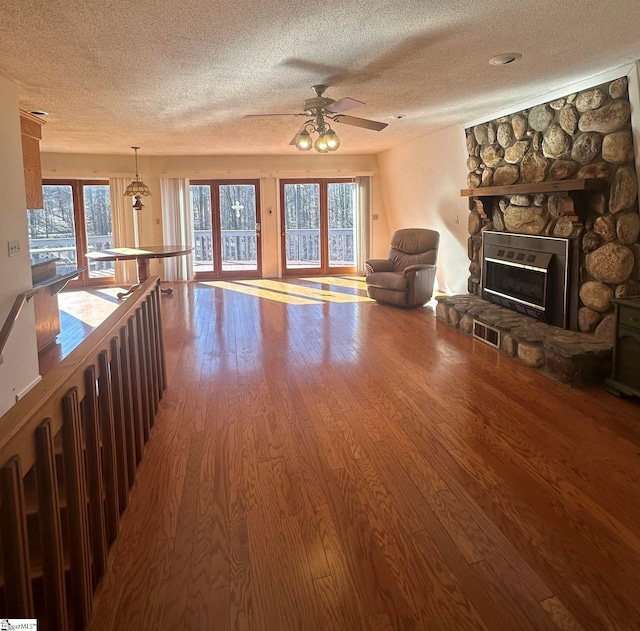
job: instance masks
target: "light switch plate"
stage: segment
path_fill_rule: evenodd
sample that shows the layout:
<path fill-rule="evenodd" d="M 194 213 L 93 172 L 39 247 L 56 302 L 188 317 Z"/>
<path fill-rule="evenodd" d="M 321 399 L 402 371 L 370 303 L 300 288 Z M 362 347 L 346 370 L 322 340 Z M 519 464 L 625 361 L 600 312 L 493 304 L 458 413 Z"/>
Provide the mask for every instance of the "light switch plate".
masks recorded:
<path fill-rule="evenodd" d="M 9 241 L 8 242 L 8 253 L 9 257 L 19 255 L 21 251 L 21 245 L 19 240 L 11 240 Z"/>

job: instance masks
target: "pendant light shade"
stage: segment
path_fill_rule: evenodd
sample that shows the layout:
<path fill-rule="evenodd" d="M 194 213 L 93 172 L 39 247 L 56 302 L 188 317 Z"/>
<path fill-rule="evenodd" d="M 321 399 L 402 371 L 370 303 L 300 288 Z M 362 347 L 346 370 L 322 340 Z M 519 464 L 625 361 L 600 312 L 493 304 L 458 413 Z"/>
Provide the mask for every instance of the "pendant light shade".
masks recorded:
<path fill-rule="evenodd" d="M 140 147 L 134 147 L 135 157 L 135 179 L 127 187 L 123 195 L 129 197 L 134 197 L 133 209 L 138 210 L 142 210 L 144 206 L 140 197 L 153 196 L 148 186 L 140 179 L 138 167 L 138 150 Z"/>

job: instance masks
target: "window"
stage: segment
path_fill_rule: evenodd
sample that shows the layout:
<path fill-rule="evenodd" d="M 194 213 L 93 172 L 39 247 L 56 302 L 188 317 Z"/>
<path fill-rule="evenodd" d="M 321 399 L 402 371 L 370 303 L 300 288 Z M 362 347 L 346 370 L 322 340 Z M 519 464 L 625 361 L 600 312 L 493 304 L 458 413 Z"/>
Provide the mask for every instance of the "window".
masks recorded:
<path fill-rule="evenodd" d="M 283 272 L 292 276 L 300 273 L 325 274 L 356 273 L 356 226 L 357 204 L 356 200 L 357 186 L 353 180 L 338 180 L 321 179 L 317 180 L 280 180 L 281 207 L 282 211 L 281 224 L 283 262 Z"/>
<path fill-rule="evenodd" d="M 114 262 L 90 262 L 85 258 L 86 252 L 103 250 L 113 247 L 110 190 L 108 181 L 60 180 L 43 180 L 44 210 L 27 210 L 30 253 L 33 263 L 53 257 L 58 259 L 56 265 L 59 274 L 72 271 L 79 267 L 89 268 L 78 277 L 81 284 L 101 284 L 114 282 Z"/>

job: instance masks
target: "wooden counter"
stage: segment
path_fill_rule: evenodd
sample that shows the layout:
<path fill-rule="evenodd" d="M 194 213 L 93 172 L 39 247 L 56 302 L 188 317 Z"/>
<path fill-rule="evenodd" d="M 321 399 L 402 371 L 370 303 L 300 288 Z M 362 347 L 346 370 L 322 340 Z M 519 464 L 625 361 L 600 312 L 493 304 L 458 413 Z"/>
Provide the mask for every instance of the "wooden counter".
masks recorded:
<path fill-rule="evenodd" d="M 33 297 L 36 328 L 37 349 L 40 351 L 55 341 L 57 336 L 60 332 L 60 319 L 57 294 L 64 288 L 69 280 L 78 276 L 85 268 L 79 268 L 75 271 L 64 274 L 59 274 L 35 284 L 33 290 L 39 290 Z"/>

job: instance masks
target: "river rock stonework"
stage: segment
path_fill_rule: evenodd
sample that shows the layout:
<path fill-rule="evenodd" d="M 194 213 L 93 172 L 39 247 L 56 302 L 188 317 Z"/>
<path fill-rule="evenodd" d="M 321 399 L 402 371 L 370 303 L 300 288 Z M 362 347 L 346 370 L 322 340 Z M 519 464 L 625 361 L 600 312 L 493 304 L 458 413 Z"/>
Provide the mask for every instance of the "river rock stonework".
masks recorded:
<path fill-rule="evenodd" d="M 469 157 L 479 158 L 469 162 L 469 179 L 481 187 L 579 179 L 599 179 L 604 181 L 601 190 L 586 193 L 585 203 L 578 216 L 566 217 L 566 193 L 541 195 L 529 194 L 509 195 L 494 198 L 494 208 L 484 206 L 485 219 L 476 214 L 470 226 L 477 238 L 486 229 L 533 235 L 547 235 L 576 239 L 576 249 L 579 253 L 579 302 L 574 319 L 581 332 L 597 335 L 606 341 L 613 329 L 609 324 L 613 310 L 612 297 L 627 296 L 640 281 L 640 215 L 638 209 L 638 182 L 630 117 L 627 78 L 623 77 L 602 85 L 490 121 L 466 130 Z M 481 289 L 477 271 L 481 261 L 481 249 L 475 246 L 470 252 L 470 275 L 469 289 L 477 295 Z M 523 347 L 520 354 L 514 346 L 509 354 L 532 365 L 542 361 L 535 348 Z M 479 177 L 487 171 L 492 177 Z"/>
<path fill-rule="evenodd" d="M 457 328 L 464 333 L 472 334 L 474 320 L 486 325 L 499 332 L 498 351 L 532 368 L 540 370 L 557 381 L 575 387 L 582 387 L 602 380 L 610 375 L 611 355 L 611 345 L 595 334 L 564 330 L 535 320 L 484 300 L 475 295 L 437 296 L 436 319 Z M 585 307 L 581 311 L 581 319 L 589 322 L 589 326 L 599 327 L 601 334 L 606 337 L 606 332 L 611 325 L 610 317 Z"/>

